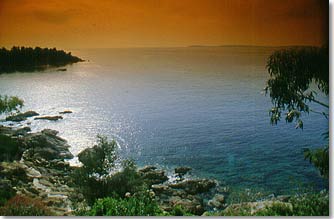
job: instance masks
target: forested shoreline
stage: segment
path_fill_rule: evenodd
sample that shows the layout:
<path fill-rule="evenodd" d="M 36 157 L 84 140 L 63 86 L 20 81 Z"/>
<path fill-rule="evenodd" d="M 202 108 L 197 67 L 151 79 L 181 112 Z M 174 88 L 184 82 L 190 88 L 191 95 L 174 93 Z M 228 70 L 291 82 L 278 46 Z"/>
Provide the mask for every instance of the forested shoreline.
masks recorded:
<path fill-rule="evenodd" d="M 34 47 L 36 48 L 28 47 L 20 47 L 14 46 L 9 50 L 4 47 L 0 49 L 0 73 L 25 72 L 29 72 L 46 69 L 48 67 L 58 67 L 83 61 L 83 60 L 78 57 L 74 56 L 69 51 L 68 53 L 63 50 L 58 50 L 55 48 L 46 48 Z"/>

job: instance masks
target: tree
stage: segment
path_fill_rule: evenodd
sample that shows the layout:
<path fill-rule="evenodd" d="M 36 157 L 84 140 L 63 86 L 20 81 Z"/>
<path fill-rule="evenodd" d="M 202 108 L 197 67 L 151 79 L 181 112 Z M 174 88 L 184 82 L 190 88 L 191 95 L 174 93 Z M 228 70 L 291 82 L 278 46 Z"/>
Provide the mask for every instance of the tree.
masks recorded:
<path fill-rule="evenodd" d="M 296 128 L 303 128 L 303 122 L 301 118 L 304 112 L 307 114 L 311 112 L 321 114 L 324 118 L 328 120 L 328 115 L 329 104 L 319 100 L 318 92 L 311 86 L 315 84 L 318 90 L 328 96 L 329 94 L 329 51 L 327 46 L 322 47 L 298 47 L 276 51 L 267 59 L 267 68 L 271 78 L 267 81 L 267 85 L 265 89 L 266 94 L 269 93 L 273 106 L 269 113 L 271 118 L 270 120 L 271 124 L 277 124 L 285 112 L 285 121 L 289 123 L 296 122 Z M 325 178 L 328 178 L 329 168 L 329 155 L 328 144 L 324 148 L 315 150 L 306 149 L 304 154 L 306 158 L 317 167 Z M 319 105 L 324 110 L 318 111 L 310 108 L 310 102 Z M 326 139 L 328 139 L 328 132 L 324 133 Z"/>
<path fill-rule="evenodd" d="M 15 96 L 7 97 L 9 96 L 1 96 L 0 94 L 0 114 L 4 113 L 8 113 L 15 110 L 16 111 L 17 111 L 24 106 L 23 105 L 24 101 Z"/>

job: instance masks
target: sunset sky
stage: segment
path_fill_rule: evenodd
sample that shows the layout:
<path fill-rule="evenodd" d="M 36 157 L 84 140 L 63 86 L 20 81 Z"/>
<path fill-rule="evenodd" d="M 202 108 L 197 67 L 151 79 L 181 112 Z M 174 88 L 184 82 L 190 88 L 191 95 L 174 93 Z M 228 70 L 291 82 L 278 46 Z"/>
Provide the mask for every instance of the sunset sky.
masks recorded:
<path fill-rule="evenodd" d="M 68 0 L 64 1 L 56 0 L 0 0 L 0 46 L 10 47 L 14 45 L 68 48 L 97 48 L 120 47 L 162 47 L 185 46 L 197 44 L 206 45 L 320 45 L 328 40 L 328 1 L 314 0 Z"/>

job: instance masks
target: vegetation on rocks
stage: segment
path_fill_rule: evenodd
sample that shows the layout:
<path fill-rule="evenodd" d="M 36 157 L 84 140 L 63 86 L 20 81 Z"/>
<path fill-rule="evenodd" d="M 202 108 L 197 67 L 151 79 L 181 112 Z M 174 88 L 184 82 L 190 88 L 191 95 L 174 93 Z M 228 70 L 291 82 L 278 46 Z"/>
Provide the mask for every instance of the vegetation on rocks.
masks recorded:
<path fill-rule="evenodd" d="M 8 201 L 6 202 L 4 206 L 0 208 L 0 215 L 7 216 L 39 216 L 52 215 L 52 214 L 47 208 L 45 204 L 38 199 L 34 198 L 30 198 L 26 196 L 16 195 Z"/>

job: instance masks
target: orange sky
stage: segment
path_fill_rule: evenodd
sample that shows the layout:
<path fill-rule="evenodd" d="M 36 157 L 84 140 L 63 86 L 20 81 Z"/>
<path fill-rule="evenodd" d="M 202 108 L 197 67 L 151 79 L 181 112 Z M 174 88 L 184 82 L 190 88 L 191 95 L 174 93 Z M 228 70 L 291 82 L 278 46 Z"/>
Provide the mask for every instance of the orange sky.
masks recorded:
<path fill-rule="evenodd" d="M 184 46 L 196 44 L 207 45 L 234 45 L 238 44 L 257 45 L 320 45 L 328 40 L 328 1 L 318 0 L 62 0 L 0 0 L 0 46 L 10 47 L 15 45 L 70 48 L 137 47 Z"/>

